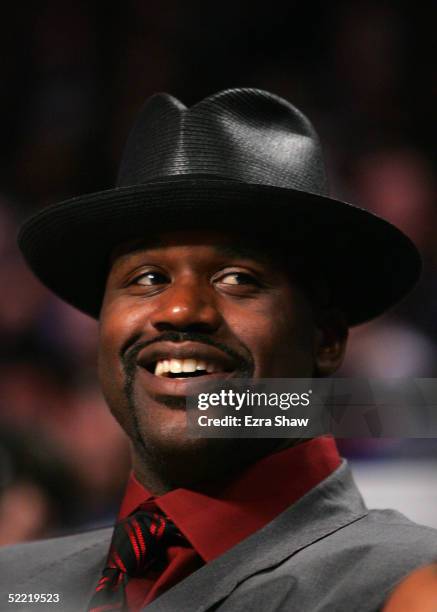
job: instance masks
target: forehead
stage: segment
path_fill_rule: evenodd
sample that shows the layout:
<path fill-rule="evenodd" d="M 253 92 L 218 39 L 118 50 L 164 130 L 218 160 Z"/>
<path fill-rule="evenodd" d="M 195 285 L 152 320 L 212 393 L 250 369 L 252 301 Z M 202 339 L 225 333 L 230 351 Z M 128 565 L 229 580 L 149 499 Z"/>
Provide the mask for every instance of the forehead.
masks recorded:
<path fill-rule="evenodd" d="M 280 259 L 280 252 L 268 241 L 259 242 L 255 238 L 243 236 L 231 231 L 227 233 L 210 230 L 191 230 L 189 231 L 170 231 L 151 236 L 145 236 L 125 242 L 119 245 L 112 251 L 110 261 L 111 266 L 117 260 L 146 251 L 168 251 L 173 247 L 206 247 L 216 254 L 231 257 L 242 257 L 262 261 L 266 263 L 271 263 Z"/>

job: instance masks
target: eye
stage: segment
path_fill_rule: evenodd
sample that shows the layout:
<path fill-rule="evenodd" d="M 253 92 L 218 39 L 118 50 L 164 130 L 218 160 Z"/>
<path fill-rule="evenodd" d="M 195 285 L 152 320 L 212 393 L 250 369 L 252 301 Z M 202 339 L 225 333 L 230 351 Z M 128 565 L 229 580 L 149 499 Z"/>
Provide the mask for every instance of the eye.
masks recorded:
<path fill-rule="evenodd" d="M 252 285 L 259 286 L 260 284 L 256 278 L 252 275 L 248 273 L 240 272 L 234 271 L 236 272 L 230 272 L 223 275 L 216 281 L 226 285 Z"/>
<path fill-rule="evenodd" d="M 144 286 L 151 286 L 162 285 L 170 282 L 169 277 L 163 273 L 155 271 L 148 271 L 134 278 L 132 282 L 134 284 Z"/>

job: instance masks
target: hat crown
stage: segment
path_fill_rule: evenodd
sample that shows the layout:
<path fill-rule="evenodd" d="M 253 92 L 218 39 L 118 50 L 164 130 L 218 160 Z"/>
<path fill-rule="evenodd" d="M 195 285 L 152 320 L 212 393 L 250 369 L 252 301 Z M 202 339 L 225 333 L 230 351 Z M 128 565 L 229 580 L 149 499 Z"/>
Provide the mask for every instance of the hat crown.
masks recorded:
<path fill-rule="evenodd" d="M 269 185 L 312 192 L 321 195 L 328 195 L 327 181 L 319 138 L 309 120 L 289 102 L 271 93 L 251 88 L 238 88 L 220 92 L 188 108 L 175 98 L 165 93 L 156 94 L 144 105 L 130 134 L 124 152 L 117 181 L 117 187 L 140 185 L 152 181 L 185 175 L 203 175 L 246 183 Z"/>

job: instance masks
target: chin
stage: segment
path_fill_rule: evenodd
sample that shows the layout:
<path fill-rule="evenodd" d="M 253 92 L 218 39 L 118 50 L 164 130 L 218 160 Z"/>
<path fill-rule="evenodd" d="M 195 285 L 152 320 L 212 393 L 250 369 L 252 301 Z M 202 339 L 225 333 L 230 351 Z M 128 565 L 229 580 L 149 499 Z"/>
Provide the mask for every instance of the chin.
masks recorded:
<path fill-rule="evenodd" d="M 188 438 L 186 432 L 166 431 L 165 435 L 161 435 L 162 432 L 148 431 L 141 434 L 141 445 L 136 444 L 136 464 L 142 465 L 142 470 L 146 469 L 147 473 L 151 473 L 165 484 L 165 488 L 169 490 L 182 487 L 195 489 L 200 486 L 218 481 L 228 473 L 230 466 L 227 460 L 230 455 L 234 456 L 233 448 L 236 440 L 223 440 L 200 438 Z M 233 461 L 232 470 L 235 470 L 236 465 Z"/>
<path fill-rule="evenodd" d="M 135 439 L 140 443 L 144 453 L 151 456 L 159 456 L 163 458 L 171 455 L 189 453 L 207 446 L 208 440 L 204 438 L 192 438 L 187 435 L 187 414 L 185 406 L 182 408 L 154 401 L 147 403 L 147 408 L 143 408 L 139 405 L 135 405 Z"/>
<path fill-rule="evenodd" d="M 188 436 L 186 426 L 186 413 L 181 411 L 182 416 L 170 417 L 167 421 L 154 422 L 153 427 L 140 424 L 137 431 L 136 454 L 136 463 L 151 471 L 170 489 L 183 487 L 195 489 L 219 483 L 223 479 L 227 479 L 258 459 L 274 451 L 280 440 L 270 439 L 210 438 L 192 438 Z"/>
<path fill-rule="evenodd" d="M 189 437 L 187 425 L 187 412 L 183 401 L 183 407 L 178 407 L 174 402 L 151 397 L 137 393 L 135 401 L 131 406 L 133 417 L 133 428 L 128 433 L 134 445 L 137 465 L 142 465 L 147 472 L 152 472 L 170 489 L 181 487 L 195 487 L 219 481 L 223 478 L 228 478 L 259 458 L 274 451 L 281 440 L 269 439 L 214 438 Z"/>

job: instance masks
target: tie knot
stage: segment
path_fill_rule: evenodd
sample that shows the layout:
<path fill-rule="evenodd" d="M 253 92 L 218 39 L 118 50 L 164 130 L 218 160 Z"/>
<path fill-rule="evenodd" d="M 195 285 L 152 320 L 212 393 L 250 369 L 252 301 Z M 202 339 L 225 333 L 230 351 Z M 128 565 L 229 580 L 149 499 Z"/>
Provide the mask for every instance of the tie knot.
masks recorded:
<path fill-rule="evenodd" d="M 108 567 L 118 570 L 131 577 L 141 576 L 150 564 L 158 559 L 170 544 L 183 537 L 172 521 L 159 511 L 140 509 L 125 519 L 117 523 L 115 527 L 108 560 Z"/>

